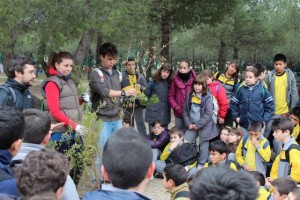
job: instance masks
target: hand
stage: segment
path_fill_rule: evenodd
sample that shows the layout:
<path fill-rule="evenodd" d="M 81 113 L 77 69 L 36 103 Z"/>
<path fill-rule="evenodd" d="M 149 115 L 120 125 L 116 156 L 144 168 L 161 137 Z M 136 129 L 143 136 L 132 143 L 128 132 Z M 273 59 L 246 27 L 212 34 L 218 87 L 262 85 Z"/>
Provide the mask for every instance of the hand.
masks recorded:
<path fill-rule="evenodd" d="M 244 170 L 248 171 L 252 171 L 252 170 L 248 165 L 244 165 L 246 166 L 243 166 Z"/>
<path fill-rule="evenodd" d="M 61 122 L 62 123 L 51 124 L 50 130 L 54 130 L 53 129 L 61 127 L 65 125 L 65 123 Z"/>
<path fill-rule="evenodd" d="M 271 177 L 267 177 L 265 180 L 265 187 L 268 191 L 272 186 L 272 184 L 271 184 L 273 180 Z"/>
<path fill-rule="evenodd" d="M 89 129 L 79 124 L 78 123 L 75 129 L 76 132 L 81 136 L 83 136 L 89 133 L 91 131 Z"/>
<path fill-rule="evenodd" d="M 224 124 L 224 119 L 219 117 L 218 119 L 219 123 L 220 124 Z"/>
<path fill-rule="evenodd" d="M 136 96 L 137 94 L 136 89 L 135 88 L 131 88 L 125 91 L 127 97 L 128 96 Z"/>
<path fill-rule="evenodd" d="M 239 125 L 240 121 L 240 118 L 238 118 L 240 117 L 236 118 L 236 121 Z"/>
<path fill-rule="evenodd" d="M 180 144 L 178 142 L 174 142 L 170 145 L 170 149 L 173 150 Z"/>
<path fill-rule="evenodd" d="M 258 146 L 258 140 L 256 138 L 252 137 L 251 139 L 251 143 L 256 147 Z"/>
<path fill-rule="evenodd" d="M 193 129 L 197 131 L 198 129 L 196 125 L 194 123 L 193 125 Z"/>
<path fill-rule="evenodd" d="M 87 93 L 82 93 L 81 96 L 82 100 L 88 104 L 89 105 L 91 105 L 92 104 L 89 96 Z"/>
<path fill-rule="evenodd" d="M 190 124 L 188 127 L 189 130 L 193 130 L 194 128 L 194 124 Z"/>

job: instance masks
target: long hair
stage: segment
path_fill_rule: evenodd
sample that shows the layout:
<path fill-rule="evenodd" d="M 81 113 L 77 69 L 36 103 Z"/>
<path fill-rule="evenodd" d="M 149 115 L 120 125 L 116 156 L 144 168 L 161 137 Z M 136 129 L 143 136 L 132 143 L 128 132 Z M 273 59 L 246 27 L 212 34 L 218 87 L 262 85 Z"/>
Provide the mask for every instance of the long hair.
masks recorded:
<path fill-rule="evenodd" d="M 191 89 L 191 93 L 195 92 L 194 87 L 195 84 L 201 84 L 202 86 L 202 93 L 201 91 L 202 96 L 208 95 L 207 94 L 208 89 L 206 81 L 206 76 L 205 78 L 202 74 L 198 74 L 200 75 L 197 75 L 193 82 L 193 84 Z"/>
<path fill-rule="evenodd" d="M 170 73 L 167 79 L 168 84 L 170 84 L 173 71 L 172 66 L 170 63 L 164 63 L 159 69 L 152 77 L 152 78 L 155 83 L 157 83 L 162 79 L 161 76 L 162 71 L 165 70 L 169 71 Z"/>

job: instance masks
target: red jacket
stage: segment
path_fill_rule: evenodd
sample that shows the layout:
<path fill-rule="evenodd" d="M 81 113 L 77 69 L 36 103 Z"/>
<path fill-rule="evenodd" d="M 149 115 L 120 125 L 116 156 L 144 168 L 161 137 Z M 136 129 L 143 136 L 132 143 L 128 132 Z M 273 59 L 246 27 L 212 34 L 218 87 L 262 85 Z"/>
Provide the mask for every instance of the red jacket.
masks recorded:
<path fill-rule="evenodd" d="M 218 117 L 225 119 L 229 106 L 226 95 L 226 91 L 225 89 L 219 81 L 212 81 L 208 86 L 211 91 L 212 94 L 216 99 L 218 103 L 219 110 L 218 113 Z"/>
<path fill-rule="evenodd" d="M 185 83 L 179 78 L 178 73 L 178 71 L 175 75 L 174 79 L 173 79 L 169 90 L 168 97 L 169 103 L 174 112 L 174 114 L 176 117 L 183 118 L 182 113 L 184 105 L 185 100 L 187 95 L 191 90 L 192 85 L 194 80 L 196 76 L 196 74 L 192 69 L 190 78 L 187 83 Z"/>

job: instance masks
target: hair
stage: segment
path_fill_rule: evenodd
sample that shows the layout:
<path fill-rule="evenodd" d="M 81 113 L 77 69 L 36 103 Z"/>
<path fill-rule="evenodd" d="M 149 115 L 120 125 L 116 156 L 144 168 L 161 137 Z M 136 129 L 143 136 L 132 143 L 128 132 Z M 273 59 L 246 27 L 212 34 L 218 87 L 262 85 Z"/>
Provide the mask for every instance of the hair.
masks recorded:
<path fill-rule="evenodd" d="M 99 52 L 101 56 L 105 57 L 106 55 L 116 57 L 118 55 L 118 51 L 116 46 L 114 44 L 110 43 L 105 43 L 99 48 Z"/>
<path fill-rule="evenodd" d="M 291 114 L 295 115 L 300 121 L 300 106 L 295 106 L 295 108 L 294 106 L 290 112 L 290 114 Z"/>
<path fill-rule="evenodd" d="M 59 188 L 64 186 L 70 169 L 70 164 L 68 158 L 64 155 L 54 150 L 49 150 L 43 149 L 39 151 L 33 151 L 28 154 L 23 162 L 22 166 L 19 167 L 16 172 L 17 182 L 17 186 L 21 194 L 21 196 L 27 198 L 41 193 L 48 192 L 56 192 Z"/>
<path fill-rule="evenodd" d="M 174 126 L 174 127 L 170 129 L 169 134 L 169 135 L 174 134 L 178 135 L 181 139 L 182 138 L 184 133 L 182 129 L 180 127 Z"/>
<path fill-rule="evenodd" d="M 167 181 L 171 179 L 172 180 L 174 181 L 176 187 L 188 181 L 188 175 L 184 167 L 180 165 L 176 164 L 168 164 L 164 169 L 164 174 L 166 178 Z"/>
<path fill-rule="evenodd" d="M 249 123 L 248 130 L 249 131 L 257 132 L 261 132 L 262 130 L 262 126 L 261 122 L 257 121 L 253 121 Z"/>
<path fill-rule="evenodd" d="M 232 128 L 230 132 L 231 133 L 236 134 L 234 135 L 240 136 L 240 139 L 235 143 L 237 144 L 233 143 L 229 143 L 227 146 L 228 150 L 228 153 L 235 153 L 238 145 L 240 141 L 243 137 L 243 133 L 240 128 Z"/>
<path fill-rule="evenodd" d="M 263 174 L 261 172 L 257 171 L 251 171 L 249 172 L 254 178 L 254 179 L 260 183 L 260 186 L 264 186 L 265 184 L 265 178 Z"/>
<path fill-rule="evenodd" d="M 32 58 L 22 55 L 16 55 L 18 56 L 14 56 L 8 61 L 7 68 L 7 74 L 8 78 L 15 78 L 15 71 L 20 72 L 23 74 L 24 73 L 25 65 L 33 65 L 35 64 Z"/>
<path fill-rule="evenodd" d="M 261 74 L 257 71 L 259 70 L 254 67 L 248 67 L 245 72 L 245 73 L 250 72 L 252 72 L 256 78 Z"/>
<path fill-rule="evenodd" d="M 23 142 L 37 144 L 41 144 L 45 137 L 49 132 L 51 125 L 51 121 L 49 116 L 47 113 L 40 110 L 34 109 L 27 109 L 23 111 L 25 123 L 25 128 L 24 133 Z"/>
<path fill-rule="evenodd" d="M 233 127 L 225 126 L 221 129 L 220 133 L 221 135 L 222 130 L 227 130 L 229 134 L 231 132 L 232 128 Z"/>
<path fill-rule="evenodd" d="M 266 70 L 266 68 L 263 64 L 257 63 L 256 63 L 252 66 L 256 69 L 257 69 L 257 73 L 259 77 L 263 72 L 267 71 Z"/>
<path fill-rule="evenodd" d="M 141 136 L 135 129 L 131 128 L 121 128 L 113 134 L 111 138 L 107 142 L 104 147 L 102 159 L 103 165 L 106 171 L 113 186 L 122 189 L 126 189 L 138 186 L 145 178 L 148 170 L 152 162 L 152 150 L 149 144 L 144 137 Z"/>
<path fill-rule="evenodd" d="M 186 59 L 182 59 L 179 63 L 179 65 L 183 62 L 187 63 L 189 68 L 190 66 L 190 60 Z"/>
<path fill-rule="evenodd" d="M 240 128 L 232 128 L 230 132 L 231 133 L 235 134 L 236 135 L 241 137 L 242 138 L 243 137 L 243 133 Z"/>
<path fill-rule="evenodd" d="M 196 76 L 193 82 L 193 87 L 191 89 L 191 93 L 195 92 L 194 88 L 193 88 L 195 84 L 199 84 L 202 85 L 202 93 L 201 91 L 202 96 L 203 96 L 207 95 L 208 87 L 206 81 L 206 77 L 205 77 L 201 74 L 200 74 Z"/>
<path fill-rule="evenodd" d="M 300 200 L 300 187 L 298 187 L 293 189 L 289 192 L 292 193 L 294 195 L 295 199 L 293 200 Z"/>
<path fill-rule="evenodd" d="M 283 54 L 276 54 L 274 57 L 273 62 L 274 60 L 274 64 L 276 61 L 281 61 L 285 63 L 287 62 L 287 59 L 285 55 Z"/>
<path fill-rule="evenodd" d="M 271 125 L 272 130 L 281 130 L 283 132 L 287 131 L 287 130 L 292 134 L 294 127 L 294 126 L 290 119 L 289 119 L 285 117 L 282 117 L 278 118 L 274 119 L 274 120 Z"/>
<path fill-rule="evenodd" d="M 223 141 L 219 140 L 217 140 L 215 141 L 211 143 L 210 143 L 209 147 L 209 151 L 219 152 L 221 154 L 226 153 L 227 155 L 228 149 L 226 145 Z"/>
<path fill-rule="evenodd" d="M 14 142 L 18 140 L 23 138 L 24 128 L 25 124 L 24 121 L 24 117 L 22 112 L 18 110 L 13 107 L 0 106 L 0 111 L 1 109 L 0 116 L 0 148 L 1 150 L 5 150 L 9 149 Z"/>
<path fill-rule="evenodd" d="M 54 192 L 46 192 L 38 194 L 37 194 L 33 196 L 28 198 L 27 200 L 57 200 L 56 196 Z"/>
<path fill-rule="evenodd" d="M 248 173 L 244 171 L 238 171 L 236 172 L 229 168 L 224 167 L 220 166 L 212 166 L 214 167 L 205 168 L 199 171 L 192 181 L 189 186 L 190 192 L 190 200 L 208 200 L 212 199 L 217 200 L 224 200 L 222 199 L 231 200 L 249 200 L 256 199 L 258 191 L 254 178 Z"/>
<path fill-rule="evenodd" d="M 55 63 L 60 64 L 63 60 L 64 59 L 69 59 L 73 60 L 73 55 L 68 52 L 63 51 L 61 52 L 52 52 L 48 58 L 49 59 L 48 62 L 51 68 L 56 69 Z"/>
<path fill-rule="evenodd" d="M 170 72 L 170 73 L 167 79 L 168 84 L 170 84 L 173 71 L 172 66 L 170 63 L 164 63 L 159 69 L 152 77 L 153 81 L 157 83 L 161 80 L 161 74 L 163 70 L 166 70 Z"/>
<path fill-rule="evenodd" d="M 134 61 L 135 63 L 135 61 L 134 57 L 128 57 L 126 60 L 125 64 L 126 66 L 128 62 Z"/>
<path fill-rule="evenodd" d="M 238 60 L 234 59 L 235 60 L 230 61 L 228 65 L 228 66 L 232 64 L 233 64 L 236 70 L 236 72 L 234 76 L 237 75 L 238 75 L 238 74 L 240 70 L 240 62 Z M 224 73 L 228 70 L 228 67 L 227 67 Z"/>
<path fill-rule="evenodd" d="M 153 127 L 157 124 L 160 124 L 158 125 L 163 126 L 162 122 L 160 120 L 156 120 L 152 123 L 151 124 L 152 128 Z"/>
<path fill-rule="evenodd" d="M 214 78 L 214 76 L 213 71 L 209 69 L 206 69 L 202 71 L 201 74 L 206 77 L 213 78 Z"/>
<path fill-rule="evenodd" d="M 272 185 L 277 188 L 277 192 L 278 191 L 280 195 L 289 195 L 287 194 L 293 190 L 293 189 L 297 188 L 297 184 L 292 180 L 293 179 L 281 177 L 276 179 L 271 182 Z"/>

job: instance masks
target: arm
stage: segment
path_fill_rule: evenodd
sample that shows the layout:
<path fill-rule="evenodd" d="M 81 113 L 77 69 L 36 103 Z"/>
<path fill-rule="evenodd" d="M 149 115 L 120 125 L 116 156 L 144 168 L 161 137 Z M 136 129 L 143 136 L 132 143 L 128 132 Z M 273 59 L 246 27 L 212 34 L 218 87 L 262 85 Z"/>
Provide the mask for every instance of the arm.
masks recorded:
<path fill-rule="evenodd" d="M 196 124 L 195 124 L 198 130 L 199 129 L 200 129 L 207 125 L 212 119 L 213 111 L 213 105 L 212 100 L 209 96 L 205 101 L 203 106 L 204 106 L 204 110 L 203 115 L 201 112 L 201 120 Z"/>
<path fill-rule="evenodd" d="M 297 89 L 295 76 L 293 74 L 291 82 L 291 93 L 289 109 L 291 109 L 296 106 L 296 105 L 298 101 L 298 93 Z"/>
<path fill-rule="evenodd" d="M 147 85 L 145 89 L 143 91 L 144 93 L 148 98 L 152 96 L 151 91 L 151 84 L 156 84 L 152 81 L 150 81 Z"/>
<path fill-rule="evenodd" d="M 192 124 L 190 117 L 189 110 L 190 98 L 189 98 L 190 96 L 188 95 L 185 101 L 184 107 L 183 110 L 183 117 L 186 128 L 187 127 Z"/>
<path fill-rule="evenodd" d="M 280 153 L 276 158 L 272 165 L 271 172 L 270 171 L 270 176 L 273 180 L 277 178 L 278 178 L 278 170 L 280 158 Z"/>
<path fill-rule="evenodd" d="M 263 100 L 264 111 L 263 118 L 264 122 L 268 122 L 271 118 L 273 116 L 274 110 L 274 102 L 273 97 L 272 97 L 267 89 L 265 89 L 266 94 L 265 95 L 264 102 Z"/>
<path fill-rule="evenodd" d="M 218 113 L 219 117 L 225 119 L 227 112 L 229 108 L 229 106 L 226 95 L 226 91 L 224 87 L 220 84 L 219 87 L 219 91 L 217 95 L 217 98 L 219 109 Z"/>
<path fill-rule="evenodd" d="M 171 83 L 171 85 L 169 90 L 168 97 L 169 103 L 172 109 L 177 110 L 179 109 L 178 105 L 176 101 L 175 94 L 176 96 L 176 87 L 174 79 Z"/>
<path fill-rule="evenodd" d="M 290 162 L 291 170 L 290 177 L 295 181 L 299 183 L 300 181 L 300 151 L 296 149 L 292 149 L 292 151 L 291 149 L 289 153 L 290 155 Z"/>
<path fill-rule="evenodd" d="M 265 148 L 264 148 L 261 146 L 260 145 L 256 146 L 256 149 L 257 151 L 264 160 L 264 161 L 269 162 L 271 157 L 271 151 L 270 146 L 268 141 L 265 143 L 267 143 L 267 147 Z"/>
<path fill-rule="evenodd" d="M 239 106 L 240 102 L 238 98 L 238 96 L 239 90 L 238 92 L 237 90 L 233 96 L 232 100 L 230 102 L 230 107 L 232 114 L 232 118 L 235 122 L 237 117 L 238 118 L 240 116 L 239 111 Z"/>
<path fill-rule="evenodd" d="M 168 158 L 172 151 L 170 148 L 171 144 L 170 142 L 165 148 L 161 155 L 160 156 L 160 160 L 164 161 Z"/>
<path fill-rule="evenodd" d="M 246 163 L 242 153 L 242 145 L 244 138 L 242 138 L 238 145 L 235 153 L 236 159 L 237 162 L 242 166 L 246 165 Z"/>
<path fill-rule="evenodd" d="M 164 131 L 164 133 L 163 131 L 157 141 L 149 140 L 150 144 L 152 148 L 160 148 L 166 146 L 170 140 L 170 139 L 169 135 L 167 131 Z"/>
<path fill-rule="evenodd" d="M 0 89 L 0 104 L 1 106 L 5 106 L 9 105 L 9 96 L 10 96 L 8 92 L 9 91 L 7 91 L 4 89 Z"/>
<path fill-rule="evenodd" d="M 140 86 L 141 91 L 142 91 L 146 88 L 147 84 L 147 82 L 145 78 L 142 74 L 138 74 L 139 80 L 137 81 Z"/>
<path fill-rule="evenodd" d="M 72 120 L 67 116 L 65 114 L 60 108 L 59 101 L 59 89 L 55 83 L 53 82 L 48 82 L 46 86 L 45 87 L 46 99 L 49 109 L 50 113 L 57 121 L 62 122 L 66 125 L 64 126 L 71 126 L 74 131 L 76 129 L 77 123 Z"/>

